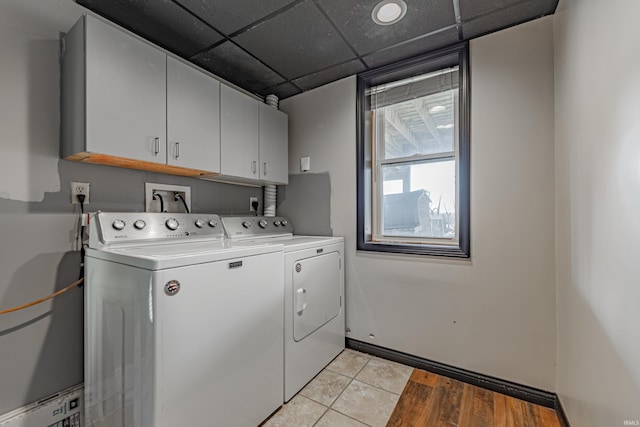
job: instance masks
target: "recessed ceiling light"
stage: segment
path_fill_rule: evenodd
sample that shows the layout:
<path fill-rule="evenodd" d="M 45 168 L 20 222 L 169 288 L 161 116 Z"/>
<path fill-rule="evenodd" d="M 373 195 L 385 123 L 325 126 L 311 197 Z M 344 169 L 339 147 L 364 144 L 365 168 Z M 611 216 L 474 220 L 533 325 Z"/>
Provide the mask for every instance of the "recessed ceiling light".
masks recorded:
<path fill-rule="evenodd" d="M 454 125 L 452 124 L 444 124 L 446 125 L 441 125 L 435 126 L 439 129 L 449 129 L 453 128 Z"/>
<path fill-rule="evenodd" d="M 434 106 L 429 109 L 429 113 L 434 113 L 441 112 L 446 110 L 446 106 L 441 105 L 437 105 L 435 106 Z"/>
<path fill-rule="evenodd" d="M 391 25 L 401 20 L 405 16 L 407 9 L 406 3 L 402 0 L 383 0 L 375 6 L 372 12 L 372 18 L 375 23 L 381 25 Z"/>

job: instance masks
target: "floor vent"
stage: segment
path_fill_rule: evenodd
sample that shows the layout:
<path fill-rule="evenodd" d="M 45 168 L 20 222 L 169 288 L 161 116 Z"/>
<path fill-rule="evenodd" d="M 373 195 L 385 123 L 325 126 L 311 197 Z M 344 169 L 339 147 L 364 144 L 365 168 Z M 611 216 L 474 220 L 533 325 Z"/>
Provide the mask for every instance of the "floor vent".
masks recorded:
<path fill-rule="evenodd" d="M 82 384 L 67 389 L 31 404 L 25 406 L 3 415 L 0 415 L 0 427 L 84 427 L 83 406 L 83 388 Z"/>

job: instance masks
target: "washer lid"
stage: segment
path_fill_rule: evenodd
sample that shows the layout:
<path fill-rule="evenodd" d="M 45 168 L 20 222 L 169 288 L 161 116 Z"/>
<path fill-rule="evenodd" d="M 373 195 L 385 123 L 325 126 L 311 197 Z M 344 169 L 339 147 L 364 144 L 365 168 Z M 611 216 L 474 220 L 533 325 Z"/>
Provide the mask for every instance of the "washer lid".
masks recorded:
<path fill-rule="evenodd" d="M 115 248 L 97 249 L 87 249 L 87 257 L 101 259 L 133 266 L 150 270 L 158 270 L 226 260 L 282 251 L 282 245 L 262 244 L 247 245 L 232 247 L 228 242 L 216 240 L 184 243 L 159 244 L 135 246 L 127 246 Z"/>

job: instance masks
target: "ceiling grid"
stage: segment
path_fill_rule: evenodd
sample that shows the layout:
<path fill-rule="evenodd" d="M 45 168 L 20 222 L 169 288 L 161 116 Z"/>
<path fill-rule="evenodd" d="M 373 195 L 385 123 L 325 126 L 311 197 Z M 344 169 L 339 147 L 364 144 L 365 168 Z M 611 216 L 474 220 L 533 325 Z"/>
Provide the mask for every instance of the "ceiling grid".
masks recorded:
<path fill-rule="evenodd" d="M 80 4 L 111 21 L 187 60 L 259 96 L 275 93 L 282 99 L 357 73 L 419 55 L 550 14 L 555 12 L 559 0 L 404 0 L 408 11 L 400 21 L 392 25 L 378 25 L 371 18 L 372 11 L 380 0 L 117 0 L 107 2 L 100 0 L 75 0 Z"/>

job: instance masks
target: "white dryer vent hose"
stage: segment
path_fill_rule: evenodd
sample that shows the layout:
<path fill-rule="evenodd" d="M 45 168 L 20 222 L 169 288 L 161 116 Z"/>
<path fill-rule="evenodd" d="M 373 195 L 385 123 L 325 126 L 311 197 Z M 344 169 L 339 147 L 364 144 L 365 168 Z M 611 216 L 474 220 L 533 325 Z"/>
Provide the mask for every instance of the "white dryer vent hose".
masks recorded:
<path fill-rule="evenodd" d="M 269 184 L 264 186 L 264 195 L 263 200 L 264 212 L 264 216 L 268 217 L 272 217 L 276 216 L 276 206 L 277 188 L 275 184 Z M 272 94 L 266 96 L 265 100 L 266 104 L 275 108 L 278 109 L 279 105 L 279 100 L 277 96 Z"/>
<path fill-rule="evenodd" d="M 276 216 L 276 184 L 269 184 L 264 186 L 264 216 L 268 217 L 272 217 Z"/>

